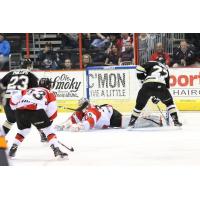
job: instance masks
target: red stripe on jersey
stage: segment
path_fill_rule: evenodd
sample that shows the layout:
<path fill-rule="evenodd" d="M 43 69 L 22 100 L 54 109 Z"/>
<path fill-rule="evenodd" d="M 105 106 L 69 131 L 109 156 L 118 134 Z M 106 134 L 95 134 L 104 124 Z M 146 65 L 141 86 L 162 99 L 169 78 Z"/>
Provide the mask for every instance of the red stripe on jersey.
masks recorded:
<path fill-rule="evenodd" d="M 13 103 L 12 99 L 10 99 L 9 104 L 12 105 L 18 105 L 14 103 Z"/>
<path fill-rule="evenodd" d="M 57 116 L 57 111 L 50 117 L 50 121 L 53 121 Z"/>
<path fill-rule="evenodd" d="M 15 135 L 15 139 L 16 139 L 21 142 L 24 140 L 24 136 L 20 135 L 22 134 L 17 133 L 16 137 Z"/>
<path fill-rule="evenodd" d="M 23 97 L 27 92 L 27 90 L 22 90 L 21 93 Z"/>
<path fill-rule="evenodd" d="M 57 138 L 55 134 L 52 133 L 47 136 L 47 140 L 50 141 L 52 139 Z"/>
<path fill-rule="evenodd" d="M 93 128 L 95 123 L 94 119 L 90 117 L 86 120 L 89 122 L 91 128 Z"/>
<path fill-rule="evenodd" d="M 35 104 L 31 104 L 24 106 L 18 108 L 16 109 L 25 110 L 37 110 L 37 105 Z"/>
<path fill-rule="evenodd" d="M 56 97 L 54 93 L 49 91 L 48 91 L 46 96 L 48 103 L 55 101 L 56 101 Z"/>
<path fill-rule="evenodd" d="M 75 117 L 77 117 L 79 121 L 83 121 L 82 120 L 84 116 L 84 115 L 83 111 L 75 111 L 77 112 L 73 113 L 74 114 L 70 117 L 73 124 L 79 123 L 77 122 Z"/>

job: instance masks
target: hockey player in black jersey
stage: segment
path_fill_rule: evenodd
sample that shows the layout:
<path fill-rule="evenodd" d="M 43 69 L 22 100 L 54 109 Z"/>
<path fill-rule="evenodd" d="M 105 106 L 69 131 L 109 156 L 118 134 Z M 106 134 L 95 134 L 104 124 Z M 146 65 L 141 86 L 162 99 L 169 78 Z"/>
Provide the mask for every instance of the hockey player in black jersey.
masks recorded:
<path fill-rule="evenodd" d="M 182 126 L 182 123 L 180 123 L 178 117 L 176 108 L 174 104 L 173 99 L 168 89 L 169 89 L 169 75 L 168 66 L 159 62 L 153 61 L 148 61 L 148 62 L 141 66 L 136 66 L 137 77 L 143 84 L 141 89 L 139 90 L 138 95 L 136 101 L 136 105 L 131 116 L 130 122 L 129 123 L 129 127 L 135 128 L 134 127 L 135 123 L 141 112 L 147 103 L 151 96 L 152 98 L 153 96 L 153 100 L 156 104 L 159 100 L 164 104 L 165 104 L 170 115 L 173 121 L 175 126 Z"/>
<path fill-rule="evenodd" d="M 38 78 L 30 71 L 32 68 L 32 62 L 30 59 L 26 59 L 22 62 L 21 67 L 21 69 L 19 69 L 13 70 L 7 73 L 1 80 L 2 85 L 5 87 L 5 102 L 4 109 L 7 120 L 4 122 L 3 127 L 4 134 L 7 134 L 10 130 L 13 124 L 16 122 L 15 115 L 14 111 L 11 109 L 9 103 L 11 96 L 20 90 L 23 90 L 38 86 Z M 41 141 L 43 142 L 46 140 L 45 135 L 41 132 L 39 130 L 41 137 Z"/>

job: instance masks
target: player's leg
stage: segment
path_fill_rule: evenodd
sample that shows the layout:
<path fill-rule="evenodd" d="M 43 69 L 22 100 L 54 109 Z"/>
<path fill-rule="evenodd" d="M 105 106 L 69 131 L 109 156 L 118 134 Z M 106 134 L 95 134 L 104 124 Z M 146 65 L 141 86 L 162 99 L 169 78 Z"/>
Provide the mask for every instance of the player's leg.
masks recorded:
<path fill-rule="evenodd" d="M 129 124 L 128 126 L 130 127 L 134 127 L 135 123 L 143 109 L 146 105 L 151 95 L 151 86 L 150 88 L 148 82 L 146 85 L 145 83 L 139 91 L 138 94 L 136 101 L 136 105 L 134 109 L 133 110 L 130 121 L 129 120 Z"/>
<path fill-rule="evenodd" d="M 2 126 L 3 128 L 4 134 L 7 134 L 10 130 L 11 129 L 13 124 L 16 122 L 15 115 L 15 111 L 12 110 L 10 106 L 9 101 L 11 99 L 7 98 L 9 99 L 6 99 L 6 103 L 4 107 L 5 114 L 6 116 L 6 120 L 3 124 Z"/>
<path fill-rule="evenodd" d="M 113 113 L 110 120 L 110 127 L 122 127 L 122 114 L 118 111 L 115 109 L 113 109 Z"/>
<path fill-rule="evenodd" d="M 55 132 L 53 128 L 52 123 L 43 109 L 39 110 L 37 110 L 32 112 L 31 121 L 31 123 L 37 127 L 38 129 L 42 130 L 45 135 L 46 135 L 48 142 L 50 145 L 50 146 L 54 152 L 55 157 L 56 156 L 60 156 L 63 157 L 67 156 L 67 154 L 62 152 L 59 148 L 59 145 L 56 134 L 53 132 Z"/>
<path fill-rule="evenodd" d="M 158 93 L 157 96 L 162 102 L 162 103 L 166 105 L 168 113 L 169 113 L 173 121 L 175 126 L 182 126 L 182 123 L 179 122 L 179 120 L 176 107 L 174 103 L 173 98 L 170 93 L 168 89 L 164 86 L 163 85 L 162 92 Z"/>
<path fill-rule="evenodd" d="M 10 149 L 9 154 L 10 157 L 14 157 L 18 148 L 18 147 L 23 141 L 27 134 L 30 132 L 31 124 L 30 119 L 29 121 L 30 116 L 27 110 L 16 110 L 16 112 L 15 114 L 18 128 L 18 132 L 15 137 L 14 141 Z"/>
<path fill-rule="evenodd" d="M 47 138 L 43 131 L 39 129 L 38 129 L 40 136 L 40 141 L 43 142 L 48 142 Z"/>

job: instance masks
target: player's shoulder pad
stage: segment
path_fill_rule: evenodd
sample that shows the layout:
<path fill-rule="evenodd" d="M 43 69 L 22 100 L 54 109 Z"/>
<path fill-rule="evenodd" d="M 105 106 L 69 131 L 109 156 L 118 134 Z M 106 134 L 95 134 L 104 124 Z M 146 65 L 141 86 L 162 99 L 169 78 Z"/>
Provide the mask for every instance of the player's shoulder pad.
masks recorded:
<path fill-rule="evenodd" d="M 49 102 L 56 101 L 56 96 L 54 92 L 47 90 L 48 92 L 48 100 Z"/>
<path fill-rule="evenodd" d="M 146 72 L 146 70 L 143 66 L 137 65 L 136 68 L 137 72 L 144 73 Z"/>

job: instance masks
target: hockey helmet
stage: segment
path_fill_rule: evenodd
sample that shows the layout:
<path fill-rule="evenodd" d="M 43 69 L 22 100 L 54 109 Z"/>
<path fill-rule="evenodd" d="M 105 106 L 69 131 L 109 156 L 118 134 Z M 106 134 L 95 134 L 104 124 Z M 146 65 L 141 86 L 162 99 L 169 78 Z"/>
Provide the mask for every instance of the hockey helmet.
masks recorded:
<path fill-rule="evenodd" d="M 21 62 L 21 68 L 23 69 L 27 69 L 32 70 L 33 68 L 33 62 L 31 61 L 32 60 L 27 58 L 25 59 Z"/>
<path fill-rule="evenodd" d="M 79 111 L 81 111 L 86 108 L 87 108 L 87 107 L 90 103 L 88 99 L 83 97 L 84 98 L 82 98 L 78 101 L 78 105 L 79 107 L 75 110 Z"/>
<path fill-rule="evenodd" d="M 52 83 L 50 79 L 48 78 L 41 78 L 39 81 L 39 87 L 43 87 L 49 90 L 51 89 L 52 85 Z"/>
<path fill-rule="evenodd" d="M 166 62 L 166 59 L 162 57 L 160 57 L 156 60 L 159 62 L 163 64 L 167 63 Z"/>

